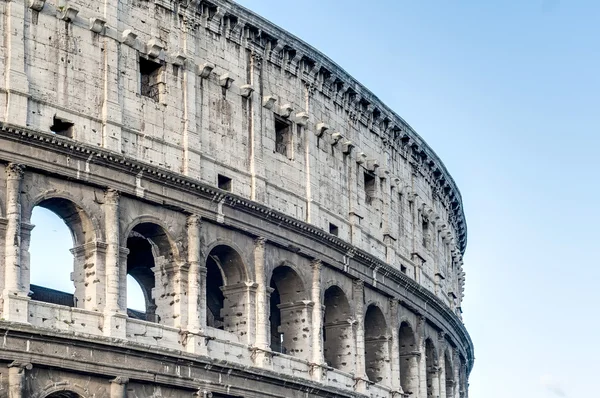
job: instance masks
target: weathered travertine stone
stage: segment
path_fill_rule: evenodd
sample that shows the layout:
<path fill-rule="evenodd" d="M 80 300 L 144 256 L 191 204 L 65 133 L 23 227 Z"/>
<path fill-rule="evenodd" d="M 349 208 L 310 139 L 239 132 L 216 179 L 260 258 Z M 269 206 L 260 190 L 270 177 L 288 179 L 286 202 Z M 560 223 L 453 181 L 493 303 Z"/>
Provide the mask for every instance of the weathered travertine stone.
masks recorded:
<path fill-rule="evenodd" d="M 459 190 L 439 158 L 408 124 L 327 57 L 295 37 L 228 0 L 104 0 L 0 0 L 0 54 L 0 214 L 0 334 L 4 335 L 0 358 L 0 390 L 15 398 L 93 397 L 279 397 L 466 398 L 474 349 L 460 317 L 465 277 L 462 267 L 466 240 L 466 227 Z M 71 277 L 74 295 L 30 284 L 37 265 L 30 262 L 31 218 L 34 207 L 44 207 L 62 218 L 73 235 Z M 139 285 L 144 295 L 145 311 L 128 310 L 128 275 Z"/>

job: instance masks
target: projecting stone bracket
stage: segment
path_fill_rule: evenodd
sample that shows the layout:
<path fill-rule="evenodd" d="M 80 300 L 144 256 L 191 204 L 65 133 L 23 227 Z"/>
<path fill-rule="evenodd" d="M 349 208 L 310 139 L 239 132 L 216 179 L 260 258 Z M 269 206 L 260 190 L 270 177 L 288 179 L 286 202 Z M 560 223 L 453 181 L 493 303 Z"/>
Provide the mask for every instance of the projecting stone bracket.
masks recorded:
<path fill-rule="evenodd" d="M 164 48 L 164 46 L 159 40 L 155 39 L 150 39 L 147 44 L 147 52 L 146 50 L 147 55 L 151 58 L 157 58 L 159 57 L 161 52 Z"/>
<path fill-rule="evenodd" d="M 289 104 L 284 104 L 279 107 L 279 115 L 283 118 L 289 118 L 293 110 L 293 107 Z"/>
<path fill-rule="evenodd" d="M 308 123 L 309 118 L 309 114 L 306 112 L 298 112 L 297 114 L 296 112 L 295 119 L 296 123 L 301 126 L 306 126 Z"/>
<path fill-rule="evenodd" d="M 198 75 L 202 78 L 208 78 L 212 72 L 215 67 L 216 66 L 212 63 L 208 62 L 198 66 Z"/>
<path fill-rule="evenodd" d="M 339 132 L 335 132 L 331 134 L 331 145 L 336 145 L 343 137 L 341 133 Z"/>
<path fill-rule="evenodd" d="M 45 1 L 47 0 L 30 0 L 29 3 L 29 7 L 33 10 L 38 12 L 42 10 L 45 4 Z"/>
<path fill-rule="evenodd" d="M 321 137 L 328 129 L 329 131 L 329 125 L 323 122 L 319 122 L 321 123 L 317 123 L 315 130 L 315 135 L 316 133 L 317 137 Z"/>
<path fill-rule="evenodd" d="M 245 84 L 245 85 L 240 86 L 240 95 L 245 98 L 249 98 L 254 91 L 254 90 L 253 86 L 249 84 Z"/>
<path fill-rule="evenodd" d="M 275 96 L 264 96 L 263 99 L 263 107 L 265 107 L 267 109 L 272 110 L 274 105 L 277 100 Z"/>
<path fill-rule="evenodd" d="M 137 39 L 137 34 L 133 33 L 130 29 L 126 29 L 128 30 L 123 31 L 122 35 L 123 43 L 129 46 L 134 47 Z"/>
<path fill-rule="evenodd" d="M 176 52 L 171 54 L 172 63 L 175 65 L 180 67 L 184 65 L 187 58 L 185 54 L 181 52 Z"/>
<path fill-rule="evenodd" d="M 342 145 L 342 152 L 345 154 L 350 154 L 355 145 L 352 141 L 345 141 Z"/>
<path fill-rule="evenodd" d="M 64 5 L 66 6 L 59 7 L 58 10 L 57 16 L 58 18 L 67 22 L 71 22 L 74 21 L 77 16 L 78 12 L 79 14 L 79 9 L 70 5 Z"/>
<path fill-rule="evenodd" d="M 105 29 L 106 21 L 103 19 L 99 17 L 92 17 L 90 18 L 89 19 L 89 29 L 93 32 L 99 34 L 103 33 L 104 29 Z"/>
<path fill-rule="evenodd" d="M 224 88 L 228 90 L 231 86 L 234 80 L 234 79 L 230 77 L 228 73 L 223 73 L 225 74 L 220 75 L 219 80 L 219 85 Z"/>

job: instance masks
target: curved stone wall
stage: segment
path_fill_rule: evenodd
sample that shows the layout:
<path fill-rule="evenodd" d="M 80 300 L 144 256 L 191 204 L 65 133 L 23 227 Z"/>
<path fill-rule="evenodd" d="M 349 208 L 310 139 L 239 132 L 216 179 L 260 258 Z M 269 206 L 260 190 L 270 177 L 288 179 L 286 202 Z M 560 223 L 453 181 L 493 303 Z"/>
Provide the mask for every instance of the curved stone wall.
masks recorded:
<path fill-rule="evenodd" d="M 0 69 L 7 78 L 0 85 L 0 206 L 1 328 L 9 338 L 0 353 L 9 366 L 0 371 L 0 381 L 24 396 L 127 396 L 189 396 L 193 393 L 220 396 L 428 396 L 465 397 L 473 356 L 473 346 L 459 316 L 464 282 L 462 258 L 466 243 L 466 228 L 459 191 L 438 157 L 404 121 L 323 54 L 246 9 L 227 1 L 122 0 L 118 2 L 14 0 L 0 3 L 0 19 L 5 37 Z M 61 217 L 73 232 L 73 297 L 30 284 L 29 245 L 32 209 L 40 205 Z M 145 312 L 127 310 L 127 274 L 140 284 L 146 300 Z M 71 356 L 55 356 L 67 346 Z"/>

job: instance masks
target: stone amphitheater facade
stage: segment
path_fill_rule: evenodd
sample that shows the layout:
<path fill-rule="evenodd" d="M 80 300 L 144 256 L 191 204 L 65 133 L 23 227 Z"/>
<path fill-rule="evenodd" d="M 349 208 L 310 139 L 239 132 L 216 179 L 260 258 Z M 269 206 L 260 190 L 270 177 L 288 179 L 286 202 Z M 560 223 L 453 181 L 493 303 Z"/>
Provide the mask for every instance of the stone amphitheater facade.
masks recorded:
<path fill-rule="evenodd" d="M 462 259 L 466 244 L 466 226 L 460 193 L 443 163 L 416 132 L 373 94 L 320 52 L 245 8 L 227 0 L 0 0 L 0 70 L 5 78 L 0 83 L 0 335 L 0 397 L 20 398 L 265 397 L 447 397 L 465 398 L 474 357 L 472 342 L 461 320 L 464 279 Z M 73 236 L 73 295 L 30 284 L 31 214 L 36 205 L 51 210 L 65 221 Z M 127 310 L 127 274 L 135 279 L 144 292 L 146 312 Z"/>

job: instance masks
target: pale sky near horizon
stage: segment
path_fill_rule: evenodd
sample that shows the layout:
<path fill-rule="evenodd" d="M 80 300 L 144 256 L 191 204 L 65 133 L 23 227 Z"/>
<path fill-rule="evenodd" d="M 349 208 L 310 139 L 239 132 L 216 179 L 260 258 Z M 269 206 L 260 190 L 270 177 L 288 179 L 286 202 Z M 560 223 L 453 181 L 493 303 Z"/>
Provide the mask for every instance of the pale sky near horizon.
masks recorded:
<path fill-rule="evenodd" d="M 377 1 L 306 0 L 294 3 L 271 0 L 238 0 L 242 4 L 309 43 L 335 61 L 404 118 L 439 155 L 461 190 L 468 226 L 468 244 L 465 257 L 466 297 L 463 306 L 465 323 L 475 345 L 475 365 L 470 378 L 470 398 L 587 398 L 600 397 L 596 384 L 600 354 L 600 288 L 599 246 L 595 228 L 600 224 L 599 205 L 600 139 L 600 2 L 578 0 L 432 1 L 381 0 Z M 33 234 L 48 236 L 58 229 L 44 219 L 50 215 L 37 211 Z M 32 243 L 32 263 L 53 257 Z"/>

